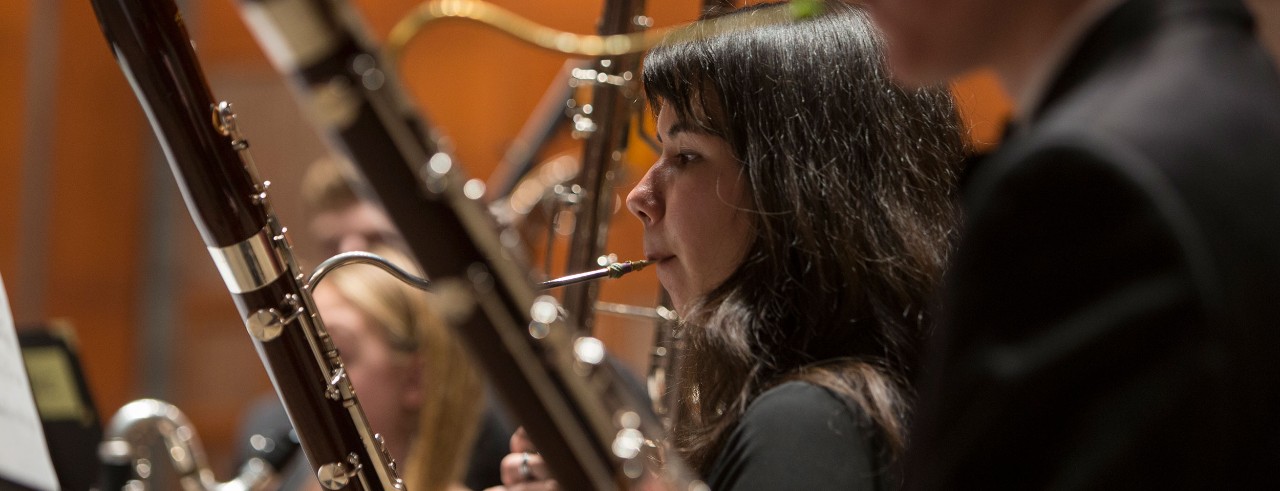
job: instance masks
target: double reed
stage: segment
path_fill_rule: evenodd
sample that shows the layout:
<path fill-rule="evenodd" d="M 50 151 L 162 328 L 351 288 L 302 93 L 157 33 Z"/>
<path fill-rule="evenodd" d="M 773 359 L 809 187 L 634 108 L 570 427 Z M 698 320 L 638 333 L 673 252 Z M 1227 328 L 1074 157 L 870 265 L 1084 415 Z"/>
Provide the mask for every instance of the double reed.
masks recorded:
<path fill-rule="evenodd" d="M 267 201 L 266 183 L 259 180 L 246 151 L 248 144 L 238 133 L 228 104 L 215 102 L 195 56 L 180 14 L 172 0 L 92 0 L 103 32 L 157 134 L 196 225 L 228 287 L 318 479 L 328 489 L 372 490 L 404 488 L 378 437 L 371 432 L 337 352 L 318 315 L 293 258 L 291 248 Z"/>

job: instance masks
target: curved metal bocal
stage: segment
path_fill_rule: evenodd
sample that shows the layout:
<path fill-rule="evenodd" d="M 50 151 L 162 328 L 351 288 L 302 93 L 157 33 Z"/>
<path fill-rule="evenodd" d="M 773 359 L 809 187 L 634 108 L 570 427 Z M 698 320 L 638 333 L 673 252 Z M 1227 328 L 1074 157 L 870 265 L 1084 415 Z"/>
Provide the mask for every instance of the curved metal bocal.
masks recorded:
<path fill-rule="evenodd" d="M 326 276 L 334 270 L 344 266 L 356 264 L 367 264 L 375 266 L 387 272 L 396 278 L 415 288 L 426 291 L 430 291 L 431 283 L 429 279 L 414 274 L 398 266 L 379 255 L 363 251 L 351 251 L 335 255 L 317 265 L 307 280 L 307 287 L 313 291 L 316 285 Z M 537 287 L 541 290 L 553 289 L 583 282 L 606 278 L 617 278 L 642 269 L 650 263 L 644 260 L 614 263 L 599 269 L 573 274 L 539 283 Z"/>

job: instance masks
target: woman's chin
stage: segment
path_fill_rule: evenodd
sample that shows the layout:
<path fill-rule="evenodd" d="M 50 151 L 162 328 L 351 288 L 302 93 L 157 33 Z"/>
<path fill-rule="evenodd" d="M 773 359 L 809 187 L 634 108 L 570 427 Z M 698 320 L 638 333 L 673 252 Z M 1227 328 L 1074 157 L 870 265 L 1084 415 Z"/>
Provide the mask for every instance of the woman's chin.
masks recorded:
<path fill-rule="evenodd" d="M 683 316 L 686 302 L 682 289 L 673 272 L 670 268 L 662 268 L 668 263 L 665 261 L 658 264 L 657 276 L 660 284 L 667 294 L 673 308 L 679 315 Z"/>

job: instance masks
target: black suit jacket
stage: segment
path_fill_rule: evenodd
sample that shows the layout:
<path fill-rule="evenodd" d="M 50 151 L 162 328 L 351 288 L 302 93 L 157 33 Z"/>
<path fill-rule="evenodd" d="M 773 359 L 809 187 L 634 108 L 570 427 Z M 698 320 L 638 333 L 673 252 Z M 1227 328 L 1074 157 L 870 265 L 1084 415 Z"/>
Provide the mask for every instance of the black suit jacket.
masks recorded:
<path fill-rule="evenodd" d="M 929 352 L 914 439 L 903 469 L 909 488 L 1234 488 L 1241 484 L 1265 483 L 1268 489 L 1280 489 L 1280 81 L 1253 35 L 1251 18 L 1238 0 L 1129 0 L 1095 26 L 1061 72 L 1027 127 L 968 175 L 963 197 L 967 224 L 949 276 L 943 319 Z"/>

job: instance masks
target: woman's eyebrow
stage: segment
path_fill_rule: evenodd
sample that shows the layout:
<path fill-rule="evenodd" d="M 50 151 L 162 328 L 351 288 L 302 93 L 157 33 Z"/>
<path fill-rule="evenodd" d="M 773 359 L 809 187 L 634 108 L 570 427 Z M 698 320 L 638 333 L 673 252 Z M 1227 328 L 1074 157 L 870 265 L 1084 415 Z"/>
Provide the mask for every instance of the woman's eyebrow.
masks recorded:
<path fill-rule="evenodd" d="M 692 132 L 705 133 L 698 128 L 683 121 L 680 121 L 673 124 L 667 131 L 667 138 L 670 138 L 679 133 L 686 132 Z M 660 144 L 664 141 L 661 133 L 656 131 L 655 136 Z"/>

